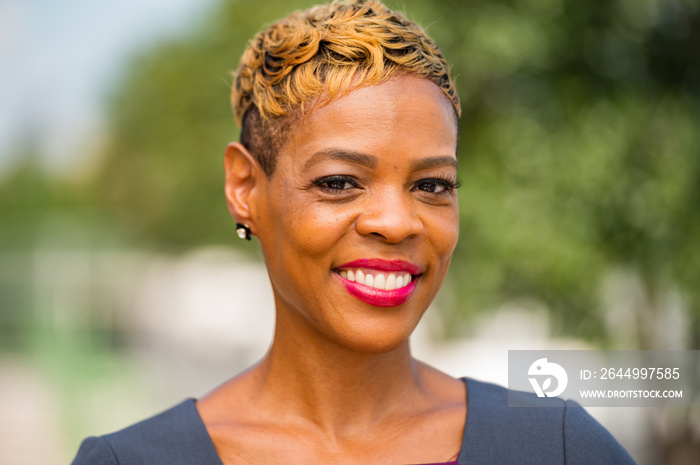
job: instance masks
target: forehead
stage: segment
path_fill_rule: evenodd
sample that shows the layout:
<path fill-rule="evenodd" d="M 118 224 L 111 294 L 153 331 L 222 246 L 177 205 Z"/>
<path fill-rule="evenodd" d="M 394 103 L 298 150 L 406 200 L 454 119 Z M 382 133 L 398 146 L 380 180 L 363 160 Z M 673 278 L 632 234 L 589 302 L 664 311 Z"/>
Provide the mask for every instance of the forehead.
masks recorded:
<path fill-rule="evenodd" d="M 382 158 L 390 157 L 396 159 L 401 153 L 411 158 L 423 156 L 456 156 L 457 134 L 457 122 L 453 106 L 438 86 L 426 79 L 412 76 L 396 76 L 381 84 L 362 87 L 344 96 L 313 107 L 306 115 L 299 117 L 286 142 L 280 150 L 280 156 L 293 157 L 295 166 L 317 152 L 332 149 L 350 150 Z"/>

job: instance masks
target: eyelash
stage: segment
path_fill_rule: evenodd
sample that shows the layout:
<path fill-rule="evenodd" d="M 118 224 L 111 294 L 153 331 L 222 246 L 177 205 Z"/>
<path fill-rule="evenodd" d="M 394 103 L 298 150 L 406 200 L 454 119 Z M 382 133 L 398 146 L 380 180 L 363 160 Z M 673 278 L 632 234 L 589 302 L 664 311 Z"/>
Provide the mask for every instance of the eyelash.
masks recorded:
<path fill-rule="evenodd" d="M 416 183 L 416 186 L 421 185 L 433 183 L 434 184 L 438 184 L 446 188 L 445 192 L 451 192 L 461 187 L 462 183 L 460 178 L 458 177 L 453 178 L 449 177 L 445 177 L 440 175 L 437 175 L 431 178 L 422 179 Z M 443 193 L 437 193 L 438 196 Z"/>
<path fill-rule="evenodd" d="M 331 176 L 325 176 L 317 179 L 312 182 L 315 186 L 319 187 L 321 190 L 332 193 L 338 193 L 346 189 L 338 189 L 329 187 L 323 185 L 332 182 L 341 182 L 351 184 L 355 189 L 361 186 L 353 177 L 341 175 L 333 175 Z"/>
<path fill-rule="evenodd" d="M 332 193 L 338 193 L 346 189 L 331 188 L 323 185 L 333 182 L 340 182 L 349 184 L 355 188 L 359 188 L 360 184 L 356 179 L 350 176 L 340 175 L 334 175 L 330 176 L 325 176 L 312 181 L 313 185 L 318 186 L 321 190 Z M 453 178 L 438 175 L 430 178 L 422 179 L 415 184 L 416 187 L 421 185 L 430 184 L 437 184 L 445 187 L 445 192 L 451 192 L 461 187 L 462 182 L 459 177 Z M 438 192 L 436 195 L 442 194 L 442 192 Z M 432 192 L 424 191 L 430 193 Z"/>

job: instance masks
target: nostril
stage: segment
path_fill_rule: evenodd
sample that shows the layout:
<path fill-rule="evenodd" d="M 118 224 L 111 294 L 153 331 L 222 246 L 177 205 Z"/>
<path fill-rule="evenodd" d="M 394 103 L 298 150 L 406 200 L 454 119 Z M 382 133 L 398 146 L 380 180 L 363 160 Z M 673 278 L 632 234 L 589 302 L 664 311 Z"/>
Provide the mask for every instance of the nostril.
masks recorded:
<path fill-rule="evenodd" d="M 379 212 L 364 213 L 357 218 L 356 223 L 356 230 L 361 234 L 367 236 L 379 237 L 386 241 L 394 243 L 400 242 L 407 238 L 418 236 L 423 230 L 423 223 L 414 213 L 406 214 L 400 207 L 392 211 L 387 211 L 383 209 Z"/>

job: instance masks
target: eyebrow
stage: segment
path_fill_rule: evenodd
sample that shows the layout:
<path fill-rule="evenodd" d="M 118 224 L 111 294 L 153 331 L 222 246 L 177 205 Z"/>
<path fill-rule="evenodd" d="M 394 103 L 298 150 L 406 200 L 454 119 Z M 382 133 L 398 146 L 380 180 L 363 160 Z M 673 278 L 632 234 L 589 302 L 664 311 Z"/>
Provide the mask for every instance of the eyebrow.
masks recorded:
<path fill-rule="evenodd" d="M 314 153 L 304 164 L 304 169 L 306 170 L 328 159 L 344 161 L 373 168 L 377 166 L 379 159 L 375 156 L 370 155 L 360 152 L 349 150 L 332 148 Z M 453 156 L 437 156 L 412 160 L 410 165 L 411 171 L 419 171 L 446 166 L 457 168 L 457 159 Z"/>
<path fill-rule="evenodd" d="M 372 168 L 376 167 L 378 163 L 378 158 L 374 156 L 350 150 L 331 148 L 333 149 L 323 150 L 315 153 L 308 159 L 304 165 L 305 170 L 310 168 L 318 164 L 327 159 L 339 160 L 365 166 Z"/>
<path fill-rule="evenodd" d="M 435 168 L 446 166 L 450 166 L 457 170 L 458 164 L 457 159 L 453 156 L 437 156 L 431 157 L 418 159 L 411 162 L 411 171 L 420 171 Z"/>

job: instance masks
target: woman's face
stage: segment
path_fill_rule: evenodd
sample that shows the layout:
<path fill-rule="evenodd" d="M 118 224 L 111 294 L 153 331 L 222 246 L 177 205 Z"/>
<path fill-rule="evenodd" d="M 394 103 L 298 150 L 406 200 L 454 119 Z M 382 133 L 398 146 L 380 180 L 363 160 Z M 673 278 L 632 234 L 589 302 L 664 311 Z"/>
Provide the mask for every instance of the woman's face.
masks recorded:
<path fill-rule="evenodd" d="M 458 235 L 458 207 L 455 189 L 457 129 L 453 108 L 440 89 L 427 79 L 402 75 L 379 85 L 364 87 L 313 110 L 297 124 L 278 155 L 275 171 L 270 177 L 256 181 L 256 206 L 252 219 L 255 232 L 260 241 L 275 295 L 278 317 L 277 331 L 305 331 L 315 337 L 327 338 L 356 350 L 375 353 L 389 351 L 405 343 L 443 282 Z"/>

